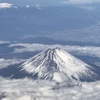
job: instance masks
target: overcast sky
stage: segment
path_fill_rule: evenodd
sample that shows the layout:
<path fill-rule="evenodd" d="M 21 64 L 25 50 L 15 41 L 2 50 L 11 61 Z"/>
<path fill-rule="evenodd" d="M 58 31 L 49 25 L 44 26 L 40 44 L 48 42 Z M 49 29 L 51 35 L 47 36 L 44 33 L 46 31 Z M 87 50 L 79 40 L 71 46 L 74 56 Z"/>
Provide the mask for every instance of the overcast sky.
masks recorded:
<path fill-rule="evenodd" d="M 10 3 L 12 3 L 18 5 L 33 5 L 37 4 L 46 5 L 53 5 L 66 4 L 89 4 L 100 3 L 100 0 L 0 0 L 1 3 L 5 2 Z"/>

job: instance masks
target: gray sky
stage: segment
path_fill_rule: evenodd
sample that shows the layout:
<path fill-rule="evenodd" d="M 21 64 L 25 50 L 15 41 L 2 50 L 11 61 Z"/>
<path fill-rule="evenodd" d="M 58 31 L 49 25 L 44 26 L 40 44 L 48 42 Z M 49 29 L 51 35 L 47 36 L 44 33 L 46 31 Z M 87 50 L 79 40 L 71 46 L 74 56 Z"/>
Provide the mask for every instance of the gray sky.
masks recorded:
<path fill-rule="evenodd" d="M 37 4 L 44 5 L 53 5 L 66 4 L 89 4 L 100 3 L 100 0 L 0 0 L 1 3 L 5 2 L 14 4 L 19 5 L 33 5 Z"/>
<path fill-rule="evenodd" d="M 34 5 L 38 4 L 43 5 L 57 5 L 61 4 L 61 0 L 0 0 L 1 3 L 5 2 L 10 3 L 17 5 Z"/>

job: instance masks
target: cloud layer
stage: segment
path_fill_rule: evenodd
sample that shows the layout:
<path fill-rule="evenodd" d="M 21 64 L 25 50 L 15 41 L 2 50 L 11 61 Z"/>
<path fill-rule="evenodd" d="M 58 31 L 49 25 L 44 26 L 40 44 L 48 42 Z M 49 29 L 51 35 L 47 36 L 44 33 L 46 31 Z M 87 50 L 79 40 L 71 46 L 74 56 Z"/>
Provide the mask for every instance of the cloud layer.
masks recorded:
<path fill-rule="evenodd" d="M 8 59 L 0 58 L 0 69 L 8 67 L 8 66 L 18 64 L 24 61 L 23 59 L 15 59 L 17 58 L 12 59 Z"/>
<path fill-rule="evenodd" d="M 57 85 L 56 83 L 47 81 L 39 80 L 32 80 L 27 78 L 23 79 L 15 80 L 11 80 L 0 78 L 0 95 L 3 95 L 3 98 L 0 100 L 67 100 L 65 99 L 72 100 L 99 100 L 100 98 L 100 81 L 88 83 L 87 82 L 81 83 L 78 85 L 73 86 L 71 87 L 67 87 L 66 84 L 62 83 L 64 84 Z"/>
<path fill-rule="evenodd" d="M 11 43 L 8 41 L 1 41 L 0 39 L 0 44 L 2 44 Z"/>
<path fill-rule="evenodd" d="M 22 46 L 25 48 L 15 48 L 14 52 L 12 53 L 18 53 L 29 52 L 42 51 L 48 48 L 51 48 L 58 47 L 67 51 L 68 52 L 76 52 L 76 54 L 85 55 L 93 56 L 98 57 L 100 57 L 100 53 L 99 50 L 100 52 L 100 47 L 90 46 L 74 46 L 66 45 L 64 46 L 56 44 L 55 45 L 51 45 L 37 44 L 32 43 L 34 44 L 25 44 L 19 43 L 21 44 L 11 44 L 10 47 L 18 46 Z"/>

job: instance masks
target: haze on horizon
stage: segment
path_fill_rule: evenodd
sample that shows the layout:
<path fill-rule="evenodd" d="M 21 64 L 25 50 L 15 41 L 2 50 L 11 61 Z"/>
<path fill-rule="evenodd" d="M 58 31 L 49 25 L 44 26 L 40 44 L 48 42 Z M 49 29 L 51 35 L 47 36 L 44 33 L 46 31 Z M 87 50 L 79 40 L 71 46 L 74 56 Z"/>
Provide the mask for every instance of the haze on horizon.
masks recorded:
<path fill-rule="evenodd" d="M 83 0 L 85 1 L 81 0 L 0 0 L 0 3 L 4 3 L 4 2 L 8 3 L 12 3 L 12 4 L 24 6 L 25 5 L 32 5 L 39 4 L 45 6 L 54 6 L 61 5 L 66 4 L 64 5 L 69 4 L 81 5 L 94 4 L 100 4 L 100 0 Z"/>

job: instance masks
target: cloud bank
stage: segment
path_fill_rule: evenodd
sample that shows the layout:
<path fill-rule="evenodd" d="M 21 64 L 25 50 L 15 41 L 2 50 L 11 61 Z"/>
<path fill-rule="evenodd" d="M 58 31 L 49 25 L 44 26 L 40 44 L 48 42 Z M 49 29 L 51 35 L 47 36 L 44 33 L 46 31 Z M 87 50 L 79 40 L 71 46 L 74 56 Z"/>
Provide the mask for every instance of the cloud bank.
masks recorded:
<path fill-rule="evenodd" d="M 23 59 L 15 59 L 17 58 L 11 59 L 7 59 L 1 58 L 0 61 L 0 69 L 8 67 L 8 66 L 18 64 L 24 61 Z"/>
<path fill-rule="evenodd" d="M 10 43 L 10 41 L 4 41 L 0 40 L 0 44 L 3 44 Z"/>
<path fill-rule="evenodd" d="M 42 51 L 48 48 L 51 48 L 58 47 L 65 50 L 70 53 L 71 52 L 76 52 L 76 54 L 83 55 L 87 55 L 96 57 L 100 57 L 100 47 L 90 46 L 73 46 L 67 45 L 63 46 L 58 44 L 52 45 L 37 44 L 26 44 L 21 43 L 17 44 L 11 44 L 10 47 L 18 46 L 22 46 L 25 48 L 15 48 L 13 53 L 18 53 L 29 52 Z"/>
<path fill-rule="evenodd" d="M 67 87 L 65 83 L 65 86 L 64 84 L 58 85 L 56 83 L 47 81 L 39 80 L 32 80 L 27 78 L 23 79 L 16 80 L 12 80 L 0 78 L 0 94 L 2 98 L 1 100 L 67 100 L 65 99 L 72 100 L 99 100 L 100 98 L 100 81 L 92 82 L 91 83 L 85 82 L 81 83 L 78 85 L 71 87 Z"/>

